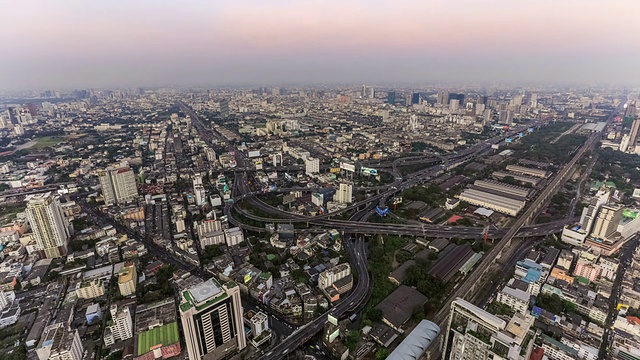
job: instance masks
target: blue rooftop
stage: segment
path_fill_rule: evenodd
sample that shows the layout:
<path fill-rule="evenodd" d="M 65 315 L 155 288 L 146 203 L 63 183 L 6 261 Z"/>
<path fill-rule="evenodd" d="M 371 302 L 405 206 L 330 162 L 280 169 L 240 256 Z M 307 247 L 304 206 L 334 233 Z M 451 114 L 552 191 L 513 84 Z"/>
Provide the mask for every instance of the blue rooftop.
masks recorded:
<path fill-rule="evenodd" d="M 533 283 L 537 282 L 540 278 L 542 274 L 540 270 L 532 268 L 528 268 L 527 273 L 523 280 L 524 281 L 528 283 Z"/>

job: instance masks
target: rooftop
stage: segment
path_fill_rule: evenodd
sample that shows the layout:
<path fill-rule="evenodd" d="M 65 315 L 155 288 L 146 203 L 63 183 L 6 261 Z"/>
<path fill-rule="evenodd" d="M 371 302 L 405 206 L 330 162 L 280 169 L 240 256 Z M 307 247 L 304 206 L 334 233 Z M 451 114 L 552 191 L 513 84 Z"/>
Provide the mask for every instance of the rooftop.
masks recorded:
<path fill-rule="evenodd" d="M 157 327 L 139 334 L 138 336 L 137 349 L 137 356 L 141 356 L 157 346 L 167 346 L 179 342 L 178 322 L 173 322 L 163 326 Z"/>

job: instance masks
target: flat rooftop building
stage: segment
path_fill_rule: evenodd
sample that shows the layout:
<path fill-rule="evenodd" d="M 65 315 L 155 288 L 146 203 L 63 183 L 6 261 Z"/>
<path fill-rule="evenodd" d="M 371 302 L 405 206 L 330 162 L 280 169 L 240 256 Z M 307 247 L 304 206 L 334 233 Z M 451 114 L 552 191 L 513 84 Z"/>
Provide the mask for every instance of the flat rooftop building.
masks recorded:
<path fill-rule="evenodd" d="M 477 189 L 473 189 L 465 189 L 459 196 L 460 200 L 465 201 L 473 205 L 479 206 L 512 216 L 516 216 L 526 205 L 526 201 L 514 199 L 506 196 Z"/>

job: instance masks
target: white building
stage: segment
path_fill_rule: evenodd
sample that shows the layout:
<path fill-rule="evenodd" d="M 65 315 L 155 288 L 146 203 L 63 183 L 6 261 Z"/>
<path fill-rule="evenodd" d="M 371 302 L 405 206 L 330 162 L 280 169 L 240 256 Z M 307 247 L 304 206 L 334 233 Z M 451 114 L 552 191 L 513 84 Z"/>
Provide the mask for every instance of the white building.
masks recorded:
<path fill-rule="evenodd" d="M 229 246 L 234 246 L 244 241 L 243 231 L 238 227 L 234 227 L 234 228 L 227 229 L 224 231 L 225 235 L 226 244 Z"/>
<path fill-rule="evenodd" d="M 336 193 L 335 195 L 335 199 L 334 200 L 339 203 L 351 203 L 353 195 L 352 196 L 353 186 L 352 184 L 344 183 L 340 183 L 339 188 Z"/>
<path fill-rule="evenodd" d="M 201 247 L 203 248 L 210 245 L 216 245 L 225 243 L 225 233 L 222 227 L 222 223 L 218 220 L 206 220 L 197 224 L 196 228 L 200 242 Z"/>
<path fill-rule="evenodd" d="M 268 317 L 264 312 L 259 311 L 252 316 L 249 320 L 250 325 L 253 337 L 259 337 L 263 332 L 269 329 Z"/>
<path fill-rule="evenodd" d="M 78 282 L 76 289 L 76 297 L 84 299 L 90 299 L 102 296 L 105 294 L 105 288 L 102 279 L 93 279 L 93 280 Z"/>
<path fill-rule="evenodd" d="M 318 158 L 315 158 L 309 157 L 305 159 L 305 164 L 306 174 L 310 175 L 313 174 L 318 173 L 320 170 L 320 162 Z"/>
<path fill-rule="evenodd" d="M 80 337 L 77 330 L 71 330 L 66 328 L 65 323 L 56 323 L 45 328 L 41 338 L 39 346 L 36 350 L 39 360 L 82 360 L 84 351 Z"/>
<path fill-rule="evenodd" d="M 497 300 L 499 302 L 507 305 L 515 311 L 525 315 L 528 311 L 528 307 L 530 299 L 530 294 L 524 291 L 506 286 L 498 293 Z"/>
<path fill-rule="evenodd" d="M 318 280 L 318 286 L 322 289 L 328 288 L 333 285 L 333 283 L 351 274 L 351 269 L 349 263 L 342 263 L 320 273 Z"/>
<path fill-rule="evenodd" d="M 60 204 L 59 197 L 49 192 L 48 193 L 32 195 L 27 197 L 27 204 L 26 215 L 40 249 L 42 249 L 41 254 L 48 258 L 55 258 L 64 256 L 67 252 L 67 242 L 71 234 L 68 221 L 64 215 Z"/>
<path fill-rule="evenodd" d="M 118 307 L 117 304 L 112 304 L 110 308 L 113 324 L 105 329 L 104 338 L 104 342 L 106 346 L 110 346 L 117 341 L 125 340 L 133 337 L 133 326 L 132 319 L 129 307 Z"/>

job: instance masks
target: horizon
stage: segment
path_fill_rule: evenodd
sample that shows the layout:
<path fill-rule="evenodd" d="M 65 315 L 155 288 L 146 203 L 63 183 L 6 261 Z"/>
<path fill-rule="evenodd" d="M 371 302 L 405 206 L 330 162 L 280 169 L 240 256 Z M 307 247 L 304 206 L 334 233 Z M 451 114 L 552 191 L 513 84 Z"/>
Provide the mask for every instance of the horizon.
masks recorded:
<path fill-rule="evenodd" d="M 640 81 L 636 60 L 640 55 L 640 33 L 635 28 L 635 14 L 640 12 L 640 3 L 627 1 L 567 0 L 561 3 L 548 0 L 520 2 L 505 0 L 443 2 L 407 0 L 391 3 L 381 1 L 325 2 L 313 1 L 301 3 L 288 0 L 265 3 L 254 1 L 230 4 L 195 1 L 176 3 L 143 1 L 132 3 L 121 1 L 88 4 L 80 1 L 59 3 L 44 1 L 14 4 L 6 9 L 6 21 L 0 24 L 0 33 L 6 34 L 5 47 L 10 49 L 0 61 L 0 90 L 136 87 L 203 87 L 281 86 L 369 84 L 519 84 L 570 86 L 636 86 Z"/>

